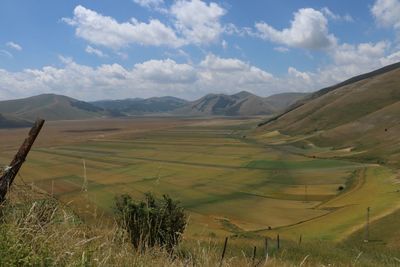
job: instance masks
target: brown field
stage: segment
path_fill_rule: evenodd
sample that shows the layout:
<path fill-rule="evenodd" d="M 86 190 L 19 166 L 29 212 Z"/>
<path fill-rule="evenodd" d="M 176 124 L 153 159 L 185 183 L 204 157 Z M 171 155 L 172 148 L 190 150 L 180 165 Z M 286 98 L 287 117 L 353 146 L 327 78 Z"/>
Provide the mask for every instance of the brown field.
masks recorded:
<path fill-rule="evenodd" d="M 363 206 L 353 204 L 365 201 L 361 196 L 366 192 L 379 195 L 379 190 L 369 191 L 377 186 L 383 190 L 391 190 L 391 183 L 380 185 L 370 176 L 374 172 L 381 176 L 391 177 L 390 173 L 370 165 L 339 160 L 311 158 L 296 151 L 276 144 L 284 144 L 286 139 L 275 132 L 254 139 L 250 134 L 260 118 L 199 118 L 141 117 L 139 118 L 47 122 L 42 132 L 21 171 L 17 182 L 31 184 L 53 195 L 62 201 L 71 205 L 77 213 L 90 220 L 101 215 L 111 219 L 114 195 L 128 193 L 139 198 L 148 190 L 157 194 L 168 194 L 181 201 L 189 214 L 188 236 L 204 237 L 251 233 L 266 234 L 282 233 L 288 238 L 296 238 L 301 231 L 311 237 L 318 236 L 320 228 L 331 233 L 323 235 L 330 239 L 343 238 L 343 233 L 350 233 L 362 223 Z M 29 129 L 0 130 L 0 165 L 7 165 Z M 376 205 L 384 212 L 393 208 L 390 202 L 394 196 L 379 197 Z M 337 190 L 339 186 L 345 186 L 354 191 L 350 196 Z M 84 190 L 83 159 L 87 169 L 87 191 Z M 366 181 L 358 188 L 357 183 L 361 178 Z M 340 229 L 330 222 L 344 225 Z M 312 151 L 321 150 L 312 146 Z"/>

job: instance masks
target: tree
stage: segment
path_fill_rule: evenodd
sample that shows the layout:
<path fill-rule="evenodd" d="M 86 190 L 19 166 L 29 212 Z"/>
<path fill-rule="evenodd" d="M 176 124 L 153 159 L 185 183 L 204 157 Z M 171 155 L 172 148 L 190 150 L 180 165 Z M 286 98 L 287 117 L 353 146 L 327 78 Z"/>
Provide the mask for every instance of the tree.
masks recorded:
<path fill-rule="evenodd" d="M 169 196 L 165 195 L 161 198 L 156 198 L 152 193 L 146 193 L 143 201 L 136 201 L 130 196 L 125 194 L 116 197 L 115 201 L 117 220 L 120 226 L 124 228 L 128 233 L 133 246 L 137 249 L 144 249 L 148 247 L 160 246 L 165 248 L 170 252 L 180 242 L 187 223 L 187 217 L 179 202 L 172 200 Z"/>

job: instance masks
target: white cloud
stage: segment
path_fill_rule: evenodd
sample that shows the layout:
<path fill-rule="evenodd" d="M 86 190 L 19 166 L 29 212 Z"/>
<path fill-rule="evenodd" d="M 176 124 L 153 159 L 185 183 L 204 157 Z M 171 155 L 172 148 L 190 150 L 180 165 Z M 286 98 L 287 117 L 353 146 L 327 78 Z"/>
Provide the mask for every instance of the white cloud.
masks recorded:
<path fill-rule="evenodd" d="M 225 93 L 229 94 L 244 90 L 253 92 L 261 95 L 270 94 L 279 91 L 279 88 L 275 86 L 276 80 L 273 75 L 261 69 L 235 58 L 222 58 L 212 54 L 208 54 L 198 65 L 199 80 L 197 82 L 194 88 L 198 90 L 197 94 L 203 95 L 206 93 Z"/>
<path fill-rule="evenodd" d="M 327 17 L 333 20 L 339 21 L 352 22 L 355 20 L 348 14 L 341 16 L 343 15 L 336 14 L 331 11 L 328 7 L 325 7 L 320 10 L 327 16 Z"/>
<path fill-rule="evenodd" d="M 85 50 L 87 53 L 95 55 L 102 58 L 107 57 L 107 55 L 100 50 L 92 47 L 93 46 L 87 45 L 86 49 Z"/>
<path fill-rule="evenodd" d="M 192 99 L 203 96 L 208 93 L 234 93 L 242 90 L 246 90 L 264 96 L 276 93 L 292 91 L 311 91 L 335 84 L 356 75 L 376 69 L 400 60 L 400 51 L 391 51 L 390 44 L 386 42 L 379 42 L 375 43 L 364 43 L 355 45 L 347 44 L 342 44 L 333 49 L 327 51 L 333 63 L 314 71 L 303 71 L 293 66 L 289 67 L 285 75 L 278 77 L 273 75 L 267 71 L 236 58 L 223 58 L 213 54 L 206 55 L 199 63 L 179 63 L 171 59 L 157 60 L 150 60 L 136 64 L 130 69 L 117 64 L 104 64 L 97 67 L 93 67 L 76 63 L 73 59 L 60 56 L 62 67 L 46 66 L 40 69 L 28 69 L 17 72 L 13 72 L 0 69 L 0 99 L 7 99 L 28 96 L 46 92 L 51 93 L 63 94 L 85 100 L 112 98 L 145 97 L 167 95 L 172 95 Z"/>
<path fill-rule="evenodd" d="M 136 64 L 134 67 L 134 70 L 138 77 L 144 80 L 151 81 L 159 83 L 192 83 L 196 81 L 197 77 L 196 71 L 191 65 L 185 64 L 179 64 L 174 61 L 175 60 L 167 59 L 165 60 L 150 60 L 140 64 Z"/>
<path fill-rule="evenodd" d="M 293 67 L 289 67 L 288 70 L 288 74 L 296 78 L 299 78 L 303 80 L 308 83 L 312 83 L 311 82 L 310 74 L 309 74 L 305 72 L 301 72 L 297 70 L 297 69 Z"/>
<path fill-rule="evenodd" d="M 164 2 L 164 0 L 134 0 L 132 1 L 139 5 L 148 8 L 153 8 L 161 6 Z"/>
<path fill-rule="evenodd" d="M 213 54 L 208 54 L 202 62 L 201 60 L 200 66 L 205 68 L 211 71 L 228 72 L 236 71 L 240 71 L 244 69 L 249 68 L 249 64 L 246 63 L 238 59 L 234 58 L 221 58 Z"/>
<path fill-rule="evenodd" d="M 290 28 L 283 29 L 282 31 L 276 29 L 264 22 L 257 22 L 255 26 L 258 31 L 259 36 L 263 39 L 293 47 L 309 49 L 319 49 L 328 48 L 336 44 L 336 37 L 332 34 L 329 33 L 328 26 L 328 21 L 324 15 L 324 14 L 317 10 L 310 8 L 304 8 L 297 11 L 294 15 L 294 19 L 292 20 Z"/>
<path fill-rule="evenodd" d="M 400 30 L 400 1 L 398 0 L 377 0 L 372 7 L 371 10 L 372 13 L 379 25 L 386 27 L 392 27 L 397 30 Z"/>
<path fill-rule="evenodd" d="M 224 9 L 214 2 L 208 4 L 199 0 L 178 0 L 171 6 L 170 13 L 176 18 L 175 26 L 177 29 L 185 38 L 189 43 L 193 43 L 199 45 L 212 43 L 217 41 L 223 31 L 223 27 L 221 26 L 220 19 L 226 12 Z"/>
<path fill-rule="evenodd" d="M 343 44 L 339 46 L 332 50 L 332 54 L 334 61 L 337 65 L 346 65 L 350 64 L 365 65 L 370 65 L 371 61 L 381 58 L 385 53 L 388 47 L 389 47 L 389 43 L 382 41 L 375 43 L 362 43 L 357 45 Z"/>
<path fill-rule="evenodd" d="M 284 53 L 289 52 L 289 49 L 286 47 L 278 46 L 280 47 L 274 47 L 274 50 L 279 52 Z"/>
<path fill-rule="evenodd" d="M 79 5 L 74 10 L 74 18 L 64 18 L 61 20 L 70 25 L 76 27 L 75 34 L 79 37 L 84 39 L 93 44 L 99 45 L 114 49 L 116 50 L 131 44 L 139 44 L 143 45 L 179 47 L 179 46 L 183 45 L 183 41 L 175 35 L 174 30 L 165 25 L 156 19 L 152 19 L 147 23 L 139 22 L 135 19 L 133 19 L 129 22 L 120 23 L 111 17 L 105 16 Z"/>
<path fill-rule="evenodd" d="M 375 70 L 389 64 L 395 63 L 395 60 L 398 59 L 399 54 L 397 52 L 390 54 L 390 43 L 382 41 L 375 43 L 364 43 L 353 45 L 344 43 L 331 50 L 329 54 L 333 62 L 318 70 L 311 76 L 313 82 L 318 88 L 337 83 L 357 75 Z"/>
<path fill-rule="evenodd" d="M 263 95 L 280 91 L 274 86 L 275 78 L 267 72 L 240 60 L 232 58 L 221 58 L 210 53 L 201 62 L 193 64 L 183 63 L 178 63 L 171 59 L 159 60 L 151 60 L 135 65 L 130 70 L 118 64 L 105 64 L 94 68 L 86 65 L 81 65 L 66 57 L 59 57 L 64 66 L 60 67 L 46 66 L 40 69 L 28 69 L 18 72 L 11 72 L 0 69 L 0 90 L 2 98 L 12 98 L 28 96 L 46 92 L 67 95 L 85 100 L 111 98 L 144 97 L 167 95 L 175 95 L 192 99 L 211 92 L 232 93 L 242 90 L 249 90 Z"/>
<path fill-rule="evenodd" d="M 153 10 L 161 13 L 168 14 L 168 10 L 166 9 L 164 4 L 164 0 L 133 0 L 133 2 L 137 4 L 150 10 Z"/>
<path fill-rule="evenodd" d="M 383 65 L 387 65 L 396 63 L 400 62 L 400 51 L 397 51 L 385 57 L 380 59 L 381 64 Z"/>
<path fill-rule="evenodd" d="M 222 40 L 221 45 L 224 50 L 226 50 L 228 48 L 228 44 L 226 40 Z"/>
<path fill-rule="evenodd" d="M 11 42 L 7 42 L 6 44 L 8 47 L 18 51 L 21 51 L 22 50 L 22 46 L 14 42 L 10 41 Z"/>
<path fill-rule="evenodd" d="M 11 54 L 9 51 L 5 50 L 0 50 L 0 56 L 4 56 L 9 58 L 13 58 L 12 52 Z"/>
<path fill-rule="evenodd" d="M 241 37 L 250 36 L 257 36 L 256 32 L 255 34 L 252 28 L 248 27 L 238 27 L 232 23 L 228 23 L 223 26 L 223 32 L 230 35 L 236 35 Z"/>

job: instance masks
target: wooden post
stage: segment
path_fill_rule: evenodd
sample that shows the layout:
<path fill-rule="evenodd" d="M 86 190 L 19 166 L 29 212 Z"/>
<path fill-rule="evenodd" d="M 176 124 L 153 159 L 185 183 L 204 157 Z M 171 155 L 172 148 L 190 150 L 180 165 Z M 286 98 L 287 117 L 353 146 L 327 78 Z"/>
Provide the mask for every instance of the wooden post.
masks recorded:
<path fill-rule="evenodd" d="M 278 233 L 277 235 L 277 248 L 279 251 L 280 247 L 280 237 Z"/>
<path fill-rule="evenodd" d="M 364 243 L 365 242 L 369 242 L 369 229 L 370 213 L 370 207 L 367 208 L 366 220 L 365 235 Z"/>
<path fill-rule="evenodd" d="M 300 235 L 299 239 L 299 243 L 297 244 L 301 245 L 302 241 L 302 235 Z"/>
<path fill-rule="evenodd" d="M 265 244 L 264 244 L 265 246 L 264 250 L 265 248 L 264 254 L 265 252 L 264 259 L 264 265 L 266 265 L 268 261 L 269 255 L 268 241 L 268 237 L 265 237 Z M 260 264 L 261 262 L 263 260 L 260 260 Z"/>
<path fill-rule="evenodd" d="M 87 185 L 88 187 L 87 177 L 86 166 L 85 159 L 83 159 L 83 176 L 84 180 L 83 182 L 82 191 L 87 192 Z"/>
<path fill-rule="evenodd" d="M 14 157 L 10 164 L 6 169 L 4 173 L 0 178 L 0 203 L 4 202 L 6 195 L 16 176 L 21 167 L 25 160 L 32 146 L 40 132 L 42 128 L 45 121 L 40 119 L 38 119 L 33 126 L 30 131 L 28 137 L 24 141 L 16 155 Z"/>
<path fill-rule="evenodd" d="M 222 266 L 225 255 L 226 250 L 227 246 L 228 238 L 227 236 L 225 239 L 223 250 L 221 257 L 220 264 L 219 266 L 221 267 Z"/>
<path fill-rule="evenodd" d="M 258 247 L 254 246 L 252 258 L 252 266 L 255 266 L 256 252 L 257 248 Z"/>

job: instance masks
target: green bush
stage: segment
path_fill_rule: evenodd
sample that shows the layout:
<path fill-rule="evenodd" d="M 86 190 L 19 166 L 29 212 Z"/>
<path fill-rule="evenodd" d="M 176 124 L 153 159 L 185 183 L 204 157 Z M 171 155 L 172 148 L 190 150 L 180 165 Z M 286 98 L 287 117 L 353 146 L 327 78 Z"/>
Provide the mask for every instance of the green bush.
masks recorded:
<path fill-rule="evenodd" d="M 159 246 L 171 251 L 180 242 L 186 226 L 187 218 L 184 210 L 177 201 L 172 200 L 169 196 L 165 195 L 162 198 L 158 199 L 150 193 L 146 193 L 144 201 L 134 201 L 131 196 L 127 195 L 116 196 L 116 209 L 117 219 L 119 223 L 128 233 L 133 246 L 137 249 L 143 250 L 149 247 Z"/>

